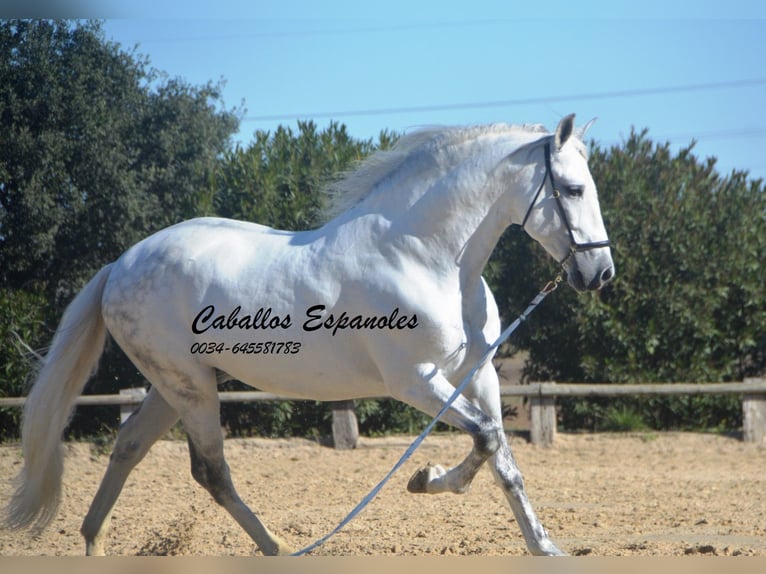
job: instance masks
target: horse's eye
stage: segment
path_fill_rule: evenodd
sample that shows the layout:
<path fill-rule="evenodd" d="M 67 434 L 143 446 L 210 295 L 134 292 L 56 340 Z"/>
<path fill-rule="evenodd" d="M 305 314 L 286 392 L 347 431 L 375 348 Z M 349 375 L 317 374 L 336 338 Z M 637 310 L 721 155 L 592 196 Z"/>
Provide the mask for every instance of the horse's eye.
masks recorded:
<path fill-rule="evenodd" d="M 573 197 L 580 197 L 584 194 L 585 186 L 581 185 L 570 185 L 565 187 L 565 190 L 568 196 Z"/>

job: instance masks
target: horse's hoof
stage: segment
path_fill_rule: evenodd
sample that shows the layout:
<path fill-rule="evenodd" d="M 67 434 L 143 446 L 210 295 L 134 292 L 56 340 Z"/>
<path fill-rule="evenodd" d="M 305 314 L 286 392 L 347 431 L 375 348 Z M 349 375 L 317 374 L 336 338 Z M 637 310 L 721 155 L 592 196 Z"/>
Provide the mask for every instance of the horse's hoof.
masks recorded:
<path fill-rule="evenodd" d="M 569 554 L 558 548 L 555 544 L 551 543 L 551 548 L 548 548 L 546 554 L 548 556 L 569 556 Z"/>
<path fill-rule="evenodd" d="M 530 548 L 532 554 L 540 556 L 568 556 L 570 555 L 560 549 L 549 539 L 542 541 L 542 543 L 538 544 L 536 548 Z"/>
<path fill-rule="evenodd" d="M 434 480 L 446 474 L 446 470 L 442 466 L 429 463 L 417 470 L 410 479 L 407 486 L 407 490 L 412 493 L 429 493 L 428 485 Z"/>
<path fill-rule="evenodd" d="M 273 534 L 274 533 L 269 532 L 270 539 L 269 544 L 264 545 L 261 549 L 264 555 L 269 556 L 286 556 L 290 555 L 294 552 L 291 546 L 280 537 Z"/>
<path fill-rule="evenodd" d="M 288 556 L 294 553 L 292 547 L 283 541 L 280 540 L 277 549 L 276 556 Z"/>

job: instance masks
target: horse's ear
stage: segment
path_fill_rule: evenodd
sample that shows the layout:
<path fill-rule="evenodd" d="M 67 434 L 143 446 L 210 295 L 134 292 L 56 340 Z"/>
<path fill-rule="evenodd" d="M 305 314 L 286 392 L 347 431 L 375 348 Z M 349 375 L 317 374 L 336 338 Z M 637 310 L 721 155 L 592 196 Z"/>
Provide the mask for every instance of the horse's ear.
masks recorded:
<path fill-rule="evenodd" d="M 555 149 L 559 150 L 574 133 L 574 124 L 575 114 L 570 114 L 561 119 L 557 127 L 554 135 Z"/>
<path fill-rule="evenodd" d="M 595 117 L 589 121 L 583 126 L 579 128 L 576 128 L 575 132 L 577 137 L 582 141 L 584 141 L 584 138 L 587 132 L 595 122 L 598 119 Z"/>

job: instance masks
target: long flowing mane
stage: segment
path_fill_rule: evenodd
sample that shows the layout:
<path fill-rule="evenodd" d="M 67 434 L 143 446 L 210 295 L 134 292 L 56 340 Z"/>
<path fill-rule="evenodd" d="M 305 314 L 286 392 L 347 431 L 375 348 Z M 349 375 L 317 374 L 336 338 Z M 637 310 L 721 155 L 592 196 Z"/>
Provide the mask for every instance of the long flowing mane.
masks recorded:
<path fill-rule="evenodd" d="M 346 211 L 372 194 L 380 183 L 413 162 L 422 160 L 424 156 L 433 154 L 444 147 L 475 139 L 484 135 L 494 135 L 521 136 L 532 133 L 544 134 L 548 133 L 545 127 L 539 124 L 489 124 L 489 125 L 470 127 L 430 127 L 417 130 L 401 137 L 390 149 L 378 151 L 360 162 L 337 180 L 326 186 L 325 191 L 328 198 L 327 205 L 323 210 L 321 220 L 327 221 Z"/>

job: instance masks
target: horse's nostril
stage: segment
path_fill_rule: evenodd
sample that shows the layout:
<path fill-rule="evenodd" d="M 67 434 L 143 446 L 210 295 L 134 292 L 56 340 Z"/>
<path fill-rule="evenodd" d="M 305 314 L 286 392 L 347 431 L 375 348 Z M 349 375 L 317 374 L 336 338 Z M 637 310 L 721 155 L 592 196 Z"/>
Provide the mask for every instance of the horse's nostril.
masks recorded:
<path fill-rule="evenodd" d="M 613 267 L 608 268 L 602 272 L 601 276 L 601 280 L 605 283 L 609 281 L 613 278 L 614 274 L 614 272 Z"/>

